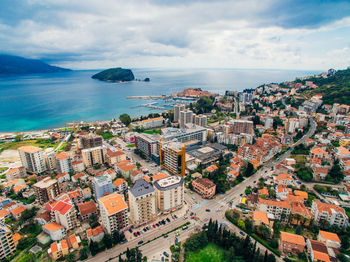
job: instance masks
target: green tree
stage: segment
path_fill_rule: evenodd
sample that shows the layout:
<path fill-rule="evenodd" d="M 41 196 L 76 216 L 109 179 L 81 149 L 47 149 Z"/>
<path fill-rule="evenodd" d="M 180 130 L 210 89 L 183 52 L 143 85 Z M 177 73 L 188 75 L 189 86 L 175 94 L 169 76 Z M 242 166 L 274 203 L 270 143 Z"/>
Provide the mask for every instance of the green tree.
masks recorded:
<path fill-rule="evenodd" d="M 120 121 L 126 126 L 129 126 L 130 122 L 131 124 L 131 119 L 129 115 L 125 113 L 119 116 L 121 117 L 119 117 Z"/>
<path fill-rule="evenodd" d="M 79 251 L 80 256 L 80 260 L 84 260 L 88 258 L 88 249 L 85 247 L 83 248 Z"/>
<path fill-rule="evenodd" d="M 109 249 L 111 248 L 113 244 L 111 235 L 109 234 L 105 234 L 102 240 L 106 248 Z"/>
<path fill-rule="evenodd" d="M 254 171 L 254 167 L 249 161 L 245 170 L 244 175 L 246 177 L 251 177 L 249 176 L 253 175 Z"/>
<path fill-rule="evenodd" d="M 99 252 L 99 248 L 97 243 L 91 240 L 89 247 L 91 255 L 94 256 Z"/>
<path fill-rule="evenodd" d="M 94 213 L 90 215 L 89 220 L 89 224 L 91 228 L 94 228 L 98 226 L 99 225 L 98 220 L 98 218 L 96 214 Z"/>

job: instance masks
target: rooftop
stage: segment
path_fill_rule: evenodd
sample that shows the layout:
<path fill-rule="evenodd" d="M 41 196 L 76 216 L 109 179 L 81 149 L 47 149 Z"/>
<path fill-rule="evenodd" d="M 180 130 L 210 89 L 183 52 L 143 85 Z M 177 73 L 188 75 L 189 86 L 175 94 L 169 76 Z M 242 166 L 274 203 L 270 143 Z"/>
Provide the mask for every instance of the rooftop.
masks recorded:
<path fill-rule="evenodd" d="M 159 190 L 163 190 L 162 191 L 171 189 L 181 185 L 185 182 L 184 181 L 183 177 L 179 176 L 172 176 L 168 177 L 158 180 L 154 182 L 154 186 Z"/>
<path fill-rule="evenodd" d="M 49 231 L 53 232 L 59 230 L 63 228 L 64 227 L 54 222 L 41 226 L 43 227 L 41 228 L 47 229 Z"/>
<path fill-rule="evenodd" d="M 138 179 L 135 183 L 134 186 L 128 191 L 131 193 L 136 197 L 137 197 L 154 192 L 154 190 L 153 186 L 149 183 L 142 179 Z"/>
<path fill-rule="evenodd" d="M 35 187 L 42 188 L 40 189 L 45 189 L 51 186 L 56 183 L 57 183 L 57 180 L 56 179 L 52 179 L 49 177 L 47 177 L 38 182 L 33 185 Z"/>
<path fill-rule="evenodd" d="M 281 241 L 286 242 L 287 242 L 303 246 L 305 246 L 305 240 L 303 236 L 298 235 L 291 233 L 285 232 L 281 232 Z"/>
<path fill-rule="evenodd" d="M 103 205 L 107 212 L 109 216 L 113 215 L 117 213 L 127 209 L 128 208 L 123 196 L 116 193 L 113 193 L 106 196 L 99 198 L 98 201 Z"/>
<path fill-rule="evenodd" d="M 78 208 L 80 213 L 82 216 L 96 212 L 97 212 L 97 208 L 95 202 L 92 200 L 89 201 L 84 203 L 78 204 Z"/>
<path fill-rule="evenodd" d="M 22 146 L 18 148 L 18 150 L 23 151 L 27 153 L 33 153 L 37 152 L 42 151 L 42 149 L 38 147 L 32 146 Z"/>

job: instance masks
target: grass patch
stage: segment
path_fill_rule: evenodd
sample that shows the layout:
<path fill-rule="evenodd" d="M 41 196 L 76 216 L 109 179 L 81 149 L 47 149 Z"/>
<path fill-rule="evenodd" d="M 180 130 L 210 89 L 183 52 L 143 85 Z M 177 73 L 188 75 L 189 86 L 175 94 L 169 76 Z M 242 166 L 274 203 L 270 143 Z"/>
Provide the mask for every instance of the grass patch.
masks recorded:
<path fill-rule="evenodd" d="M 114 136 L 109 132 L 105 132 L 107 133 L 104 133 L 100 136 L 102 136 L 104 140 L 108 140 L 113 138 L 116 136 Z"/>
<path fill-rule="evenodd" d="M 224 257 L 224 250 L 218 246 L 212 243 L 211 243 L 206 246 L 206 247 L 202 249 L 197 252 L 191 252 L 187 255 L 186 262 L 215 262 L 219 261 L 221 262 L 225 262 L 229 261 Z"/>
<path fill-rule="evenodd" d="M 126 147 L 130 148 L 134 148 L 135 146 L 135 144 L 133 142 L 132 144 L 128 144 Z"/>
<path fill-rule="evenodd" d="M 161 134 L 161 130 L 159 129 L 155 129 L 151 130 L 148 130 L 144 131 L 144 133 L 149 134 Z"/>
<path fill-rule="evenodd" d="M 59 141 L 58 143 L 53 143 L 49 140 L 26 140 L 24 141 L 15 142 L 1 143 L 0 146 L 0 151 L 7 150 L 17 150 L 19 147 L 24 146 L 34 146 L 39 147 L 45 149 L 51 147 L 55 148 L 59 145 Z"/>
<path fill-rule="evenodd" d="M 1 173 L 5 171 L 9 169 L 6 167 L 2 167 L 4 168 L 0 168 L 0 173 Z"/>
<path fill-rule="evenodd" d="M 292 157 L 296 160 L 297 163 L 305 163 L 306 161 L 306 156 L 302 155 L 296 155 Z"/>

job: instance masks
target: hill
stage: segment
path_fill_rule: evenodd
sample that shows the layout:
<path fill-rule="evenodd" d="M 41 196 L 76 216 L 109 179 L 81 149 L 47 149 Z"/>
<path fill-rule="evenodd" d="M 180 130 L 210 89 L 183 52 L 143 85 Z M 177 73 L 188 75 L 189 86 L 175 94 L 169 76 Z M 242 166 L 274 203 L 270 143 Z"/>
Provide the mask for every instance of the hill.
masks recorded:
<path fill-rule="evenodd" d="M 40 60 L 32 59 L 28 59 L 23 57 L 1 54 L 0 55 L 0 75 L 5 75 L 24 74 L 47 73 L 61 72 L 70 71 L 70 69 L 61 68 L 61 67 L 52 66 Z"/>
<path fill-rule="evenodd" d="M 309 91 L 311 95 L 318 94 L 324 95 L 322 99 L 324 104 L 328 104 L 332 105 L 334 103 L 346 104 L 350 104 L 350 68 L 344 70 L 340 70 L 336 72 L 333 76 L 329 76 L 328 78 L 315 78 L 307 79 L 307 81 L 313 81 L 318 87 L 313 90 Z"/>
<path fill-rule="evenodd" d="M 131 81 L 135 79 L 135 78 L 132 71 L 129 69 L 124 69 L 119 67 L 117 68 L 113 68 L 104 70 L 92 76 L 93 79 L 97 79 L 103 81 L 116 82 L 120 82 Z"/>

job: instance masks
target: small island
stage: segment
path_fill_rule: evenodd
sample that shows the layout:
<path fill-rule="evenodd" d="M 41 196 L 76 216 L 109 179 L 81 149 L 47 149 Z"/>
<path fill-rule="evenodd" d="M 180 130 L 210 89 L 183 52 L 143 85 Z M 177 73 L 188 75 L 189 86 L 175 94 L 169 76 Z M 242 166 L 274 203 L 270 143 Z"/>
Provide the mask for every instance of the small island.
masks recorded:
<path fill-rule="evenodd" d="M 104 70 L 92 76 L 93 79 L 97 79 L 102 81 L 115 82 L 122 82 L 133 81 L 135 78 L 133 72 L 129 69 L 124 69 L 119 67 L 117 68 L 112 68 Z"/>

